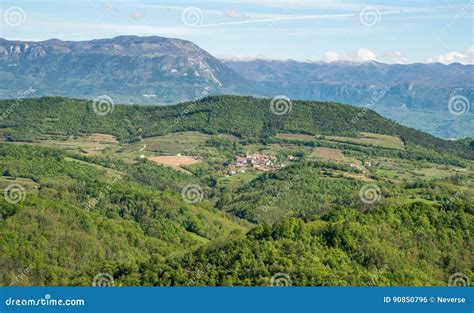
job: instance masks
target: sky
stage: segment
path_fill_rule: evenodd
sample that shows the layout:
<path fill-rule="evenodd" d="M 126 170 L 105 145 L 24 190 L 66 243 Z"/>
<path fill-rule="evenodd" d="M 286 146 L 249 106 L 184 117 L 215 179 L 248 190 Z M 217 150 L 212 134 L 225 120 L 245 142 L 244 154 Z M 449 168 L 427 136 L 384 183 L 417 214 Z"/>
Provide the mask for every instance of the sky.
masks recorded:
<path fill-rule="evenodd" d="M 260 58 L 285 60 L 290 59 L 305 61 L 365 61 L 374 60 L 387 63 L 439 62 L 472 64 L 474 60 L 473 32 L 474 0 L 349 1 L 289 0 L 226 0 L 176 1 L 128 0 L 90 1 L 55 0 L 17 1 L 0 0 L 0 37 L 11 40 L 28 40 L 39 41 L 54 38 L 65 40 L 84 40 L 115 37 L 119 35 L 160 36 L 190 40 L 215 56 L 223 58 L 239 58 L 247 59 Z"/>

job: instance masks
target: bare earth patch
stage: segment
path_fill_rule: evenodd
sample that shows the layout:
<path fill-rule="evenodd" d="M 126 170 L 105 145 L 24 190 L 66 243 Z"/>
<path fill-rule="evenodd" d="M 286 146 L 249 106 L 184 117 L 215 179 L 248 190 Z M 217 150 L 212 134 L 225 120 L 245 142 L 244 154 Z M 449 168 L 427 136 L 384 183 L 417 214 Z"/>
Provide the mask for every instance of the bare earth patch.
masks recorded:
<path fill-rule="evenodd" d="M 118 141 L 113 135 L 107 134 L 94 133 L 86 137 L 88 139 L 94 142 L 105 143 L 114 144 L 118 144 Z"/>
<path fill-rule="evenodd" d="M 148 159 L 159 164 L 166 165 L 176 169 L 181 169 L 181 166 L 196 164 L 202 162 L 198 159 L 194 157 L 188 156 L 157 156 L 155 157 L 149 157 Z"/>

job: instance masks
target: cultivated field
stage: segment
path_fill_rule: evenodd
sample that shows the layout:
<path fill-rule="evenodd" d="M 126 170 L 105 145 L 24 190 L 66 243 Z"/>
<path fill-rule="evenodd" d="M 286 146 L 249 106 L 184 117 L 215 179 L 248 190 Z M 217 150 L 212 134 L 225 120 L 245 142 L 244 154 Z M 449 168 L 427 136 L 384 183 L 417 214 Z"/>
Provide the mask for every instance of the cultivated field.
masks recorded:
<path fill-rule="evenodd" d="M 200 160 L 190 156 L 156 156 L 154 157 L 149 157 L 148 159 L 156 163 L 164 165 L 169 166 L 176 169 L 180 169 L 183 167 L 181 166 L 186 166 L 200 163 L 201 161 Z"/>
<path fill-rule="evenodd" d="M 398 137 L 386 135 L 370 133 L 366 132 L 361 132 L 362 137 L 353 137 L 331 136 L 325 136 L 325 139 L 332 141 L 356 144 L 377 147 L 383 148 L 400 149 L 405 149 L 403 142 Z"/>
<path fill-rule="evenodd" d="M 318 147 L 313 149 L 313 153 L 312 155 L 316 156 L 316 157 L 331 161 L 342 162 L 344 161 L 344 156 L 341 150 L 322 147 Z"/>
<path fill-rule="evenodd" d="M 298 140 L 311 141 L 315 139 L 315 137 L 310 135 L 302 134 L 291 134 L 284 133 L 280 134 L 277 134 L 276 136 L 277 138 L 293 140 Z"/>

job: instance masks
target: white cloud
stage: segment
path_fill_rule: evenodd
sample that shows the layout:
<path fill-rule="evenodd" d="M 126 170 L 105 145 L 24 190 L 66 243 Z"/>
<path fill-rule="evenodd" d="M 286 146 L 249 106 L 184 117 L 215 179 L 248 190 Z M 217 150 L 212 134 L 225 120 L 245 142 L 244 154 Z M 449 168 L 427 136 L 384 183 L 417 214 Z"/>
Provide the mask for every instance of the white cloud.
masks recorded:
<path fill-rule="evenodd" d="M 389 63 L 393 63 L 404 64 L 408 63 L 408 59 L 404 54 L 403 52 L 399 51 L 389 51 L 385 53 L 384 52 L 383 58 L 387 60 Z"/>
<path fill-rule="evenodd" d="M 368 49 L 363 48 L 359 48 L 356 55 L 355 60 L 356 61 L 366 61 L 375 60 L 377 59 L 376 54 L 372 51 Z"/>
<path fill-rule="evenodd" d="M 339 54 L 337 52 L 331 51 L 327 51 L 324 55 L 323 59 L 327 62 L 333 62 L 339 60 Z"/>
<path fill-rule="evenodd" d="M 445 54 L 439 56 L 438 58 L 438 62 L 446 64 L 454 63 L 469 64 L 474 64 L 474 46 L 472 46 L 472 47 L 463 52 L 452 51 Z"/>
<path fill-rule="evenodd" d="M 332 51 L 326 51 L 322 59 L 327 62 L 340 61 L 348 61 L 361 62 L 372 61 L 377 60 L 377 56 L 372 50 L 364 48 L 360 48 L 356 51 L 348 52 L 342 54 Z"/>

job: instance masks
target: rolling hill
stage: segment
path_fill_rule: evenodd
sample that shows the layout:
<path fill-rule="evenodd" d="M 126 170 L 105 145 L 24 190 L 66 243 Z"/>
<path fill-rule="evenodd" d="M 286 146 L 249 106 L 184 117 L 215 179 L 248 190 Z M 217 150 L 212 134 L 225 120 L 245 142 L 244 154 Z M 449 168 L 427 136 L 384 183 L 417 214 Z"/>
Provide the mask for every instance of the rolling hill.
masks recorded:
<path fill-rule="evenodd" d="M 112 98 L 115 103 L 136 104 L 174 104 L 189 100 L 200 99 L 208 95 L 230 94 L 274 97 L 278 95 L 284 95 L 293 99 L 341 102 L 371 109 L 402 124 L 445 138 L 474 137 L 472 112 L 466 106 L 464 114 L 454 115 L 448 111 L 448 102 L 452 96 L 464 96 L 470 104 L 473 99 L 472 75 L 474 67 L 470 65 L 452 64 L 384 64 L 376 62 L 353 63 L 349 62 L 307 62 L 255 60 L 251 61 L 219 60 L 189 41 L 153 36 L 147 37 L 121 36 L 116 38 L 74 42 L 55 39 L 38 42 L 0 39 L 0 99 L 48 96 L 60 96 L 93 99 L 104 94 Z"/>
<path fill-rule="evenodd" d="M 94 284 L 98 276 L 117 286 L 181 285 L 272 285 L 275 279 L 290 285 L 446 285 L 453 274 L 462 273 L 468 279 L 473 277 L 472 261 L 474 202 L 474 168 L 472 143 L 467 141 L 446 141 L 400 125 L 372 111 L 338 103 L 231 96 L 213 96 L 173 106 L 135 106 L 53 97 L 0 101 L 0 186 L 5 191 L 0 201 L 0 283 L 4 285 L 53 285 L 84 286 Z M 172 166 L 161 157 L 174 160 Z"/>

